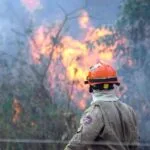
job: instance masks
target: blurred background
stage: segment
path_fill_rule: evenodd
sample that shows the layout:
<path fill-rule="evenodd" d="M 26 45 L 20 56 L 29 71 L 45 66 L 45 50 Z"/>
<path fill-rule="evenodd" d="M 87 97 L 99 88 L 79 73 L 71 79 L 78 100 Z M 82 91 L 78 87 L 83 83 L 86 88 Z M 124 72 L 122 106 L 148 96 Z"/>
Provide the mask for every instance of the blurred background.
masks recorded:
<path fill-rule="evenodd" d="M 121 85 L 118 91 L 121 100 L 134 108 L 137 113 L 140 135 L 141 149 L 145 150 L 149 150 L 150 132 L 150 86 L 149 82 L 150 76 L 150 15 L 150 0 L 141 0 L 85 0 L 81 1 L 77 0 L 57 0 L 53 1 L 41 0 L 17 0 L 13 1 L 7 0 L 1 0 L 0 5 L 0 98 L 0 149 L 5 150 L 58 150 L 63 149 L 67 142 L 76 131 L 79 123 L 79 119 L 82 113 L 89 105 L 91 101 L 91 96 L 88 90 L 88 86 L 84 84 L 89 67 L 100 61 L 104 61 L 109 64 L 112 64 L 117 70 Z"/>

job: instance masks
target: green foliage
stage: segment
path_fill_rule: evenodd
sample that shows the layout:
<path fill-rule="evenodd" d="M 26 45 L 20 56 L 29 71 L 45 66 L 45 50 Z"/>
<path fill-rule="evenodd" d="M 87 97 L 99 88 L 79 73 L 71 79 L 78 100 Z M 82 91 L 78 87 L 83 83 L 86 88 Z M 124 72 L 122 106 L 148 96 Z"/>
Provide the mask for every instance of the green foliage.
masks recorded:
<path fill-rule="evenodd" d="M 150 8 L 149 10 L 150 1 L 148 0 L 127 0 L 124 5 L 123 11 L 124 17 L 125 17 L 129 20 L 126 20 L 130 23 L 128 24 L 132 24 L 137 21 L 137 20 L 141 18 L 145 20 L 149 20 L 150 18 Z"/>
<path fill-rule="evenodd" d="M 7 100 L 2 106 L 2 108 L 3 110 L 6 115 L 6 116 L 10 116 L 11 114 L 12 104 L 12 100 Z"/>
<path fill-rule="evenodd" d="M 39 104 L 40 108 L 34 106 L 35 109 L 41 109 L 40 113 L 37 111 L 33 111 L 33 108 L 29 100 L 27 106 L 26 103 L 27 99 L 23 101 L 19 100 L 21 105 L 22 105 L 22 111 L 19 120 L 15 123 L 14 124 L 12 120 L 13 116 L 13 99 L 6 99 L 4 103 L 1 105 L 0 122 L 0 134 L 1 132 L 0 138 L 9 139 L 38 139 L 43 140 L 47 139 L 54 140 L 61 140 L 62 135 L 63 135 L 66 130 L 65 123 L 65 118 L 63 115 L 63 111 L 54 104 L 50 104 L 46 105 L 43 106 Z M 1 148 L 3 148 L 7 150 L 11 150 L 13 146 L 16 149 L 21 150 L 25 148 L 24 144 L 19 143 L 15 144 L 8 143 L 7 145 L 3 144 L 0 147 Z M 46 144 L 45 143 L 46 147 L 50 147 L 54 149 L 53 150 L 57 149 L 57 144 L 54 145 L 53 143 L 51 144 Z M 40 148 L 40 144 L 39 147 L 34 145 L 33 147 L 40 150 L 43 148 Z"/>
<path fill-rule="evenodd" d="M 122 10 L 121 12 L 120 19 L 118 19 L 117 26 L 121 33 L 123 33 L 131 39 L 132 41 L 137 42 L 139 39 L 140 41 L 144 39 L 145 34 L 144 30 L 145 31 L 146 26 L 150 24 L 150 1 L 148 0 L 142 0 L 144 1 L 138 0 L 127 0 L 122 6 Z"/>
<path fill-rule="evenodd" d="M 150 72 L 150 55 L 149 51 L 150 47 L 149 45 L 150 37 L 149 33 L 150 31 L 150 1 L 148 0 L 126 0 L 122 5 L 120 17 L 118 20 L 117 24 L 117 28 L 120 34 L 126 38 L 128 42 L 128 46 L 127 44 L 124 46 L 129 48 L 127 49 L 122 49 L 120 46 L 119 50 L 124 50 L 124 56 L 123 57 L 129 58 L 135 63 L 130 67 L 126 64 L 118 71 L 123 72 L 123 76 L 124 76 L 127 82 L 125 83 L 128 85 L 128 89 L 129 89 L 126 94 L 129 102 L 133 106 L 134 106 L 142 120 L 140 126 L 142 130 L 141 131 L 141 140 L 145 141 L 149 141 L 150 139 L 149 137 L 144 135 L 149 134 L 148 129 L 149 121 L 148 123 L 146 118 L 147 116 L 147 109 L 145 112 L 144 108 L 145 108 L 147 104 L 150 104 L 150 96 L 149 92 L 150 84 L 149 86 Z M 132 100 L 136 98 L 136 102 L 135 101 Z M 125 53 L 127 51 L 128 49 L 128 53 Z M 133 103 L 138 103 L 136 105 Z M 129 101 L 133 101 L 132 103 Z"/>

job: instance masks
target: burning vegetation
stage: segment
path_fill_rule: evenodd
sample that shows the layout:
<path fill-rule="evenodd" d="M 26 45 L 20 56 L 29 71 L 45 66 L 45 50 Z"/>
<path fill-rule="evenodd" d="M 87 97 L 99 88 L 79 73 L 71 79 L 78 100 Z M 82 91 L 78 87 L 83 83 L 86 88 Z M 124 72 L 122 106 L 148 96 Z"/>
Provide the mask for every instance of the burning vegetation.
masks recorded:
<path fill-rule="evenodd" d="M 108 44 L 103 41 L 106 37 L 111 36 L 115 34 L 115 30 L 106 27 L 102 27 L 96 28 L 91 25 L 90 20 L 88 14 L 85 10 L 81 11 L 81 15 L 79 16 L 78 23 L 81 29 L 86 29 L 86 33 L 81 40 L 74 39 L 72 36 L 66 35 L 61 36 L 57 36 L 61 25 L 57 25 L 51 28 L 43 25 L 35 29 L 35 30 L 32 36 L 29 40 L 33 63 L 38 64 L 42 64 L 42 58 L 50 59 L 49 72 L 49 81 L 54 87 L 52 88 L 57 88 L 55 86 L 56 78 L 58 78 L 61 83 L 62 89 L 65 88 L 63 84 L 65 79 L 71 84 L 76 84 L 72 86 L 72 90 L 70 94 L 71 100 L 78 106 L 83 110 L 86 106 L 86 101 L 88 98 L 88 94 L 83 96 L 83 95 L 79 96 L 78 97 L 79 93 L 87 93 L 87 88 L 83 84 L 87 74 L 89 66 L 98 62 L 102 60 L 108 63 L 115 63 L 114 54 L 115 56 L 116 49 L 119 43 L 119 41 L 117 41 L 112 44 Z M 120 39 L 120 45 L 124 43 L 124 41 Z"/>
<path fill-rule="evenodd" d="M 88 88 L 83 84 L 90 66 L 102 60 L 113 65 L 117 68 L 121 80 L 123 84 L 120 88 L 122 100 L 133 106 L 139 115 L 141 125 L 141 129 L 146 129 L 147 133 L 141 130 L 143 140 L 149 140 L 149 120 L 150 112 L 149 91 L 150 85 L 148 84 L 150 75 L 150 62 L 149 43 L 150 39 L 149 32 L 149 12 L 144 12 L 149 10 L 150 2 L 142 2 L 135 0 L 131 1 L 127 0 L 124 5 L 122 17 L 118 19 L 118 27 L 102 26 L 95 27 L 91 21 L 91 17 L 86 9 L 82 8 L 75 15 L 69 14 L 60 6 L 61 11 L 64 13 L 64 19 L 55 23 L 48 23 L 34 24 L 36 10 L 43 8 L 41 0 L 20 0 L 20 1 L 32 17 L 31 22 L 31 26 L 18 29 L 14 33 L 16 41 L 13 45 L 18 45 L 15 47 L 18 51 L 16 58 L 8 54 L 5 60 L 6 53 L 2 53 L 0 60 L 0 69 L 2 74 L 0 77 L 2 82 L 0 85 L 0 127 L 1 138 L 9 139 L 10 137 L 14 139 L 40 139 L 44 140 L 51 139 L 56 140 L 69 139 L 71 135 L 71 131 L 76 131 L 75 127 L 70 127 L 69 124 L 74 125 L 78 112 L 83 111 L 86 107 L 89 101 L 90 97 L 88 93 Z M 76 19 L 78 27 L 80 37 L 76 38 L 67 32 L 68 23 L 72 19 Z M 60 145 L 52 146 L 52 144 L 43 145 L 45 144 L 37 143 L 32 150 L 60 149 Z M 19 143 L 16 147 L 12 144 L 2 145 L 2 149 L 11 149 L 11 146 L 18 150 L 26 145 L 19 146 Z M 14 99 L 14 94 L 21 99 Z M 69 133 L 64 133 L 66 126 Z M 30 144 L 25 148 L 30 150 Z M 138 18 L 136 15 L 138 9 Z M 10 59 L 7 58 L 12 58 L 12 64 Z M 65 117 L 70 113 L 69 117 Z M 22 30 L 21 34 L 19 30 Z"/>

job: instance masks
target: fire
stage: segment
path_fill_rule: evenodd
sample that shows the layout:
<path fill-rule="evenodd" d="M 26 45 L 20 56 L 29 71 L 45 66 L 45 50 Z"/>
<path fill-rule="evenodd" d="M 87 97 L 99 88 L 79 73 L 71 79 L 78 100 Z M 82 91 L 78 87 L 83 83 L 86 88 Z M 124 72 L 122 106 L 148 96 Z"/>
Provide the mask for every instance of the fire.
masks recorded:
<path fill-rule="evenodd" d="M 62 56 L 62 60 L 63 64 L 67 69 L 67 73 L 68 77 L 72 80 L 84 80 L 84 74 L 85 74 L 83 70 L 85 70 L 82 66 L 82 57 L 84 57 L 87 53 L 88 52 L 85 44 L 77 40 L 75 40 L 70 37 L 64 37 L 62 41 L 64 49 L 63 48 Z"/>
<path fill-rule="evenodd" d="M 102 52 L 100 53 L 100 57 L 103 61 L 104 60 L 108 61 L 113 59 L 113 53 L 111 52 Z"/>
<path fill-rule="evenodd" d="M 79 23 L 81 28 L 87 28 L 87 32 L 83 39 L 81 40 L 74 39 L 73 37 L 69 36 L 64 36 L 60 38 L 59 37 L 55 38 L 58 30 L 57 29 L 59 28 L 48 28 L 43 25 L 36 29 L 34 33 L 32 38 L 30 38 L 30 42 L 29 40 L 33 61 L 35 63 L 41 63 L 41 62 L 40 58 L 43 56 L 48 57 L 51 52 L 53 51 L 52 64 L 50 70 L 51 74 L 48 81 L 56 83 L 56 78 L 63 82 L 64 84 L 64 80 L 68 80 L 69 83 L 73 83 L 76 84 L 74 90 L 73 95 L 69 96 L 74 100 L 79 104 L 77 104 L 81 109 L 85 109 L 86 103 L 85 99 L 87 99 L 88 98 L 84 95 L 81 99 L 83 99 L 78 103 L 77 100 L 79 93 L 84 93 L 88 91 L 83 87 L 85 87 L 83 84 L 85 79 L 88 72 L 88 68 L 92 65 L 102 60 L 106 62 L 112 63 L 114 62 L 113 58 L 115 49 L 117 45 L 117 42 L 113 45 L 109 46 L 103 42 L 99 42 L 101 39 L 108 35 L 112 35 L 113 33 L 109 29 L 102 27 L 104 28 L 95 28 L 89 24 L 89 19 L 87 11 L 83 11 L 81 16 L 79 19 Z M 56 43 L 57 41 L 57 47 L 56 45 L 54 49 L 55 42 L 54 44 L 54 39 Z M 53 88 L 55 88 L 55 84 L 52 84 Z M 92 46 L 88 46 L 88 44 L 90 45 Z"/>
<path fill-rule="evenodd" d="M 26 8 L 30 11 L 32 12 L 41 7 L 41 3 L 40 0 L 21 0 L 21 1 Z"/>
<path fill-rule="evenodd" d="M 34 36 L 29 39 L 29 43 L 31 48 L 31 54 L 32 58 L 35 63 L 39 63 L 40 61 L 41 56 L 49 56 L 50 53 L 52 49 L 53 45 L 53 39 L 52 39 L 55 35 L 57 31 L 57 27 L 54 29 L 49 31 L 48 28 L 49 27 L 41 26 L 34 32 Z"/>
<path fill-rule="evenodd" d="M 88 28 L 89 22 L 89 16 L 87 12 L 83 10 L 80 17 L 79 16 L 79 21 L 80 27 L 84 29 Z"/>
<path fill-rule="evenodd" d="M 22 107 L 20 102 L 18 101 L 20 100 L 14 99 L 13 102 L 13 111 L 14 109 L 13 121 L 12 119 L 13 123 L 18 123 L 16 122 L 20 120 L 20 116 L 22 112 Z"/>

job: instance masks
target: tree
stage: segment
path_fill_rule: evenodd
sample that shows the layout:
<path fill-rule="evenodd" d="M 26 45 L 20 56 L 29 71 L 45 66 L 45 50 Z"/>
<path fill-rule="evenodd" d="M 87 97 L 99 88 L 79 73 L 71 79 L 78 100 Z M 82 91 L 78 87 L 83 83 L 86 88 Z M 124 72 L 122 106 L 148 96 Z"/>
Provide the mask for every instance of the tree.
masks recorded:
<path fill-rule="evenodd" d="M 120 71 L 125 78 L 127 78 L 126 82 L 128 86 L 128 95 L 127 99 L 129 99 L 129 103 L 135 107 L 141 119 L 141 136 L 142 134 L 141 140 L 144 141 L 150 141 L 150 137 L 145 135 L 149 134 L 147 124 L 149 124 L 150 123 L 146 121 L 146 118 L 150 116 L 149 112 L 147 112 L 148 107 L 149 109 L 150 97 L 149 89 L 150 87 L 149 81 L 150 69 L 150 45 L 148 44 L 150 41 L 150 1 L 148 0 L 127 0 L 122 4 L 120 16 L 117 23 L 117 28 L 120 34 L 126 38 L 127 40 L 126 49 L 124 49 L 124 54 L 129 58 L 131 58 L 132 64 L 129 68 L 129 66 L 125 64 Z M 125 52 L 127 51 L 128 53 Z"/>
<path fill-rule="evenodd" d="M 64 18 L 61 23 L 56 25 L 57 29 L 54 36 L 48 37 L 52 44 L 49 50 L 48 58 L 40 54 L 39 58 L 40 60 L 40 64 L 32 63 L 31 64 L 30 57 L 28 41 L 30 39 L 36 49 L 39 50 L 39 48 L 34 38 L 34 30 L 36 27 L 32 19 L 28 18 L 29 23 L 27 26 L 21 25 L 22 29 L 15 27 L 10 30 L 13 32 L 15 41 L 13 44 L 18 51 L 17 55 L 15 56 L 8 54 L 5 52 L 0 55 L 8 57 L 7 58 L 12 60 L 11 64 L 8 66 L 7 62 L 1 58 L 1 62 L 0 63 L 4 69 L 6 68 L 7 72 L 3 77 L 3 81 L 0 88 L 1 97 L 0 102 L 0 124 L 2 128 L 0 129 L 1 135 L 1 139 L 7 139 L 11 138 L 16 139 L 20 138 L 33 139 L 45 140 L 49 139 L 56 140 L 61 140 L 65 130 L 66 115 L 63 115 L 66 111 L 59 107 L 52 99 L 56 99 L 56 97 L 52 96 L 50 92 L 52 82 L 48 82 L 48 77 L 52 76 L 50 71 L 54 53 L 61 44 L 61 40 L 65 32 L 66 28 L 66 24 L 69 20 L 77 18 L 75 15 L 80 9 L 75 10 L 68 14 L 61 6 L 59 6 L 64 14 Z M 51 146 L 51 144 L 40 143 L 32 149 L 38 149 L 42 150 L 51 149 L 61 149 L 59 144 Z M 67 111 L 69 111 L 70 103 L 71 92 L 67 90 L 63 89 L 66 93 L 68 100 L 66 103 L 68 102 Z M 2 149 L 11 149 L 14 145 L 11 143 L 6 145 L 2 144 Z M 24 149 L 25 145 L 19 143 L 14 146 L 14 149 Z M 49 30 L 53 29 L 53 25 L 49 25 Z M 75 83 L 71 81 L 71 86 Z M 70 127 L 68 127 L 68 131 L 70 132 Z M 12 7 L 12 14 L 14 13 Z M 26 147 L 29 149 L 30 145 Z M 47 83 L 51 83 L 48 86 Z"/>

